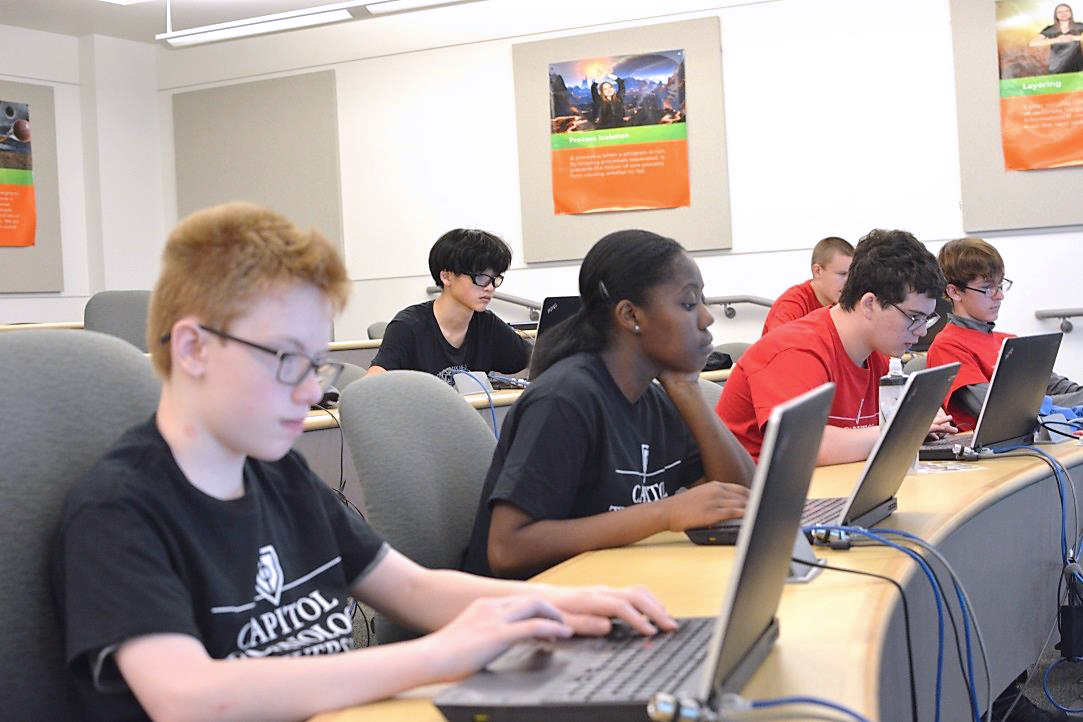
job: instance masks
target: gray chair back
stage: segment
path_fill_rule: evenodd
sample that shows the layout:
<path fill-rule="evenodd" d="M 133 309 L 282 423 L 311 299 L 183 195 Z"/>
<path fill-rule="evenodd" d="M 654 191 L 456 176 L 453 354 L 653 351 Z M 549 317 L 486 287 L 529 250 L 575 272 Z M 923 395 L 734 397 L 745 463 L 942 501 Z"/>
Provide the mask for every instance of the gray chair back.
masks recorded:
<path fill-rule="evenodd" d="M 699 380 L 700 389 L 709 407 L 714 411 L 721 397 L 724 388 L 721 384 L 701 378 Z"/>
<path fill-rule="evenodd" d="M 352 383 L 357 380 L 364 377 L 367 372 L 367 370 L 353 363 L 343 362 L 343 370 L 336 382 L 335 386 L 340 392 Z"/>
<path fill-rule="evenodd" d="M 903 365 L 903 372 L 908 375 L 916 371 L 919 371 L 925 369 L 927 364 L 927 355 L 924 353 L 916 353 Z"/>
<path fill-rule="evenodd" d="M 444 382 L 432 375 L 413 371 L 393 371 L 356 381 L 344 389 L 340 405 L 341 423 L 363 491 L 369 524 L 401 553 L 428 568 L 458 568 L 469 540 L 483 484 L 495 446 L 494 436 L 478 413 Z M 377 636 L 380 644 L 412 636 L 402 628 L 377 617 Z"/>
<path fill-rule="evenodd" d="M 114 291 L 102 291 L 93 295 L 88 301 L 84 310 L 84 328 L 122 338 L 135 346 L 143 352 L 147 352 L 146 334 L 148 311 L 151 292 L 147 290 L 118 290 Z"/>
<path fill-rule="evenodd" d="M 77 719 L 64 666 L 61 636 L 49 588 L 48 560 L 63 501 L 68 490 L 128 427 L 148 419 L 156 407 L 160 389 L 147 358 L 131 345 L 113 337 L 88 331 L 37 330 L 0 333 L 0 376 L 5 386 L 0 398 L 0 545 L 0 629 L 4 630 L 3 653 L 0 657 L 0 677 L 3 681 L 3 708 L 23 719 Z"/>
<path fill-rule="evenodd" d="M 385 321 L 379 321 L 370 324 L 367 328 L 367 335 L 370 340 L 378 339 L 382 339 L 387 326 L 389 322 Z"/>
<path fill-rule="evenodd" d="M 752 344 L 744 342 L 727 342 L 719 344 L 714 347 L 717 351 L 728 354 L 735 365 L 743 354 Z"/>

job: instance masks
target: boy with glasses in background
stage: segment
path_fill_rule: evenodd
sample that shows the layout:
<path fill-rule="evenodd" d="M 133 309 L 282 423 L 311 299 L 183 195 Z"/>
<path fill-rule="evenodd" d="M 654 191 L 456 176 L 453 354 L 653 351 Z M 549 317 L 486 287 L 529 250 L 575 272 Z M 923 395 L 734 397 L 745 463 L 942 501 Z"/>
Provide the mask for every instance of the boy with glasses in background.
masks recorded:
<path fill-rule="evenodd" d="M 974 429 L 1004 339 L 1015 335 L 993 330 L 1006 292 L 1010 290 L 1013 282 L 1006 278 L 1004 261 L 994 246 L 979 238 L 967 237 L 947 242 L 940 250 L 938 260 L 947 282 L 946 294 L 954 306 L 947 323 L 929 347 L 927 365 L 931 367 L 958 361 L 962 364 L 946 399 L 946 407 L 962 430 Z M 1046 390 L 1056 405 L 1070 407 L 1083 404 L 1083 386 L 1053 373 Z"/>
<path fill-rule="evenodd" d="M 481 578 L 455 571 L 423 568 L 389 547 L 359 516 L 344 505 L 291 448 L 301 434 L 308 409 L 334 380 L 341 367 L 325 358 L 333 315 L 344 306 L 349 285 L 345 268 L 331 244 L 316 231 L 301 232 L 278 214 L 250 204 L 232 203 L 190 215 L 171 234 L 150 306 L 147 340 L 163 388 L 155 416 L 127 431 L 68 493 L 52 555 L 51 580 L 65 640 L 65 658 L 86 719 L 290 720 L 390 696 L 415 686 L 461 678 L 480 669 L 519 639 L 608 633 L 614 617 L 647 635 L 676 625 L 645 589 L 562 588 Z M 409 641 L 352 651 L 351 596 L 428 635 Z"/>
<path fill-rule="evenodd" d="M 934 312 L 936 299 L 943 293 L 944 279 L 932 254 L 908 232 L 876 229 L 864 236 L 858 244 L 837 304 L 814 311 L 763 336 L 742 355 L 728 379 L 715 411 L 753 457 L 758 458 L 768 417 L 775 406 L 829 381 L 838 385 L 817 459 L 820 465 L 851 462 L 866 459 L 879 435 L 879 380 L 889 371 L 888 356 L 902 356 L 938 319 Z M 956 431 L 943 411 L 934 420 L 929 432 L 933 437 Z"/>
<path fill-rule="evenodd" d="M 441 236 L 429 251 L 429 272 L 442 293 L 436 300 L 408 306 L 398 313 L 386 327 L 380 349 L 370 365 L 369 375 L 391 370 L 406 369 L 430 373 L 453 385 L 455 373 L 471 371 L 513 373 L 523 370 L 529 361 L 532 346 L 512 328 L 487 308 L 511 261 L 511 250 L 501 238 L 482 230 L 454 229 Z"/>

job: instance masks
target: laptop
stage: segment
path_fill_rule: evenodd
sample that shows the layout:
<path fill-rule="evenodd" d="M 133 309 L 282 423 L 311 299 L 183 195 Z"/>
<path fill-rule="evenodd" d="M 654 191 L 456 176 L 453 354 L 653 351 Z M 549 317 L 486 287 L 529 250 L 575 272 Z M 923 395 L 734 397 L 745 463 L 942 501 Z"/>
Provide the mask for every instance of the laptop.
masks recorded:
<path fill-rule="evenodd" d="M 903 388 L 898 407 L 882 430 L 849 497 L 824 497 L 806 499 L 800 526 L 819 524 L 869 527 L 888 517 L 897 509 L 896 495 L 916 457 L 917 450 L 926 436 L 930 425 L 960 367 L 959 362 L 911 373 Z M 686 533 L 693 542 L 700 544 L 734 544 L 742 521 L 737 519 L 709 527 L 690 529 Z"/>
<path fill-rule="evenodd" d="M 578 312 L 582 305 L 581 297 L 576 296 L 564 296 L 548 297 L 544 299 L 537 327 L 537 332 L 535 340 L 535 347 L 540 339 L 551 330 L 564 321 L 570 318 Z M 528 374 L 528 379 L 534 379 L 534 374 L 532 367 Z"/>
<path fill-rule="evenodd" d="M 1004 340 L 974 431 L 950 436 L 922 446 L 919 452 L 920 460 L 948 460 L 963 459 L 975 450 L 985 449 L 996 450 L 1033 443 L 1037 423 L 1036 418 L 1054 366 L 1062 336 L 1059 332 L 1009 338 Z"/>
<path fill-rule="evenodd" d="M 605 637 L 519 643 L 482 671 L 446 690 L 434 700 L 439 710 L 451 722 L 550 720 L 593 722 L 647 720 L 647 703 L 656 692 L 678 693 L 712 705 L 722 693 L 741 689 L 767 655 L 779 633 L 775 613 L 790 566 L 802 503 L 808 489 L 820 441 L 822 431 L 834 392 L 834 384 L 826 384 L 773 409 L 768 422 L 762 456 L 752 484 L 747 510 L 750 523 L 741 528 L 733 570 L 719 617 L 681 619 L 679 630 L 649 638 L 622 632 Z"/>

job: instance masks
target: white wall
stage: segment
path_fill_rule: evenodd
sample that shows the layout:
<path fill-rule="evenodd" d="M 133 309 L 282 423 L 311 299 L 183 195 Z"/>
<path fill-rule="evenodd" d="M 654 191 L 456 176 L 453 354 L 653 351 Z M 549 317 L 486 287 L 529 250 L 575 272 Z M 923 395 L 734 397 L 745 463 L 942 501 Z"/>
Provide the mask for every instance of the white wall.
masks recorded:
<path fill-rule="evenodd" d="M 97 36 L 73 37 L 0 25 L 0 65 L 5 79 L 47 85 L 53 88 L 56 112 L 59 197 L 63 261 L 63 290 L 56 294 L 0 294 L 0 322 L 80 320 L 87 297 L 101 289 L 149 288 L 155 279 L 166 219 L 162 198 L 161 137 L 158 126 L 156 49 L 153 45 Z"/>
<path fill-rule="evenodd" d="M 170 97 L 173 92 L 327 68 L 337 70 L 345 244 L 355 288 L 351 304 L 337 325 L 338 338 L 362 337 L 368 322 L 388 319 L 398 308 L 424 298 L 427 249 L 440 232 L 455 226 L 481 226 L 505 235 L 517 258 L 503 290 L 535 299 L 576 290 L 576 264 L 522 265 L 510 45 L 560 35 L 708 15 L 721 18 L 734 251 L 697 255 L 711 294 L 773 295 L 807 276 L 808 250 L 818 238 L 834 233 L 855 240 L 873 226 L 907 228 L 938 250 L 939 242 L 962 234 L 949 12 L 946 0 L 788 0 L 744 5 L 716 0 L 610 0 L 492 1 L 179 51 L 120 47 L 95 38 L 95 149 L 115 141 L 100 125 L 103 118 L 123 135 L 126 114 L 100 107 L 117 92 L 136 108 L 130 119 L 159 125 L 160 145 L 146 154 L 123 156 L 146 185 L 121 192 L 100 221 L 138 206 L 137 228 L 100 249 L 103 283 L 150 276 L 164 231 L 176 221 L 172 197 L 172 148 Z M 1057 328 L 1032 317 L 1034 308 L 1082 305 L 1071 284 L 1056 283 L 1083 236 L 1079 227 L 1053 232 L 991 235 L 1017 284 L 1002 312 L 1002 327 L 1023 333 Z M 146 57 L 155 54 L 157 98 L 147 97 L 145 75 L 113 86 L 105 75 L 109 62 Z M 59 61 L 31 43 L 22 44 L 31 61 L 23 66 L 67 84 L 79 84 L 77 60 Z M 718 341 L 757 338 L 764 311 L 742 305 L 735 320 L 720 319 L 712 329 Z M 1083 379 L 1083 332 L 1066 336 L 1058 370 Z M 25 320 L 79 317 L 35 298 L 16 307 Z M 100 160 L 91 163 L 105 191 L 123 186 L 125 172 Z M 62 212 L 83 221 L 72 182 L 62 168 Z M 526 311 L 497 303 L 493 309 L 510 320 L 525 320 Z M 70 234 L 88 248 L 77 227 L 65 227 L 66 281 Z M 0 320 L 15 320 L 10 300 L 0 297 Z M 149 138 L 139 135 L 137 147 L 145 149 Z M 69 274 L 77 289 L 80 271 Z M 476 110 L 482 96 L 486 113 Z"/>
<path fill-rule="evenodd" d="M 345 243 L 356 291 L 336 330 L 339 337 L 361 336 L 369 322 L 388 318 L 399 308 L 424 297 L 426 253 L 431 242 L 447 227 L 477 225 L 505 235 L 517 256 L 503 290 L 530 298 L 576 291 L 575 264 L 523 266 L 510 49 L 515 43 L 580 32 L 714 14 L 721 18 L 726 117 L 734 242 L 733 252 L 697 255 L 711 295 L 750 294 L 770 297 L 807 276 L 808 250 L 822 235 L 842 235 L 854 241 L 873 226 L 907 228 L 938 250 L 941 241 L 962 235 L 949 10 L 945 0 L 799 0 L 746 4 L 727 2 L 505 2 L 497 0 L 409 16 L 394 17 L 180 52 L 161 51 L 159 66 L 163 96 L 172 90 L 326 67 L 337 69 Z M 1032 318 L 1034 308 L 1080 305 L 1071 288 L 1046 282 L 1073 253 L 1081 234 L 1078 228 L 1038 235 L 1002 234 L 990 238 L 1001 248 L 1017 286 L 1002 312 L 1002 327 L 1023 333 L 1056 328 Z M 755 339 L 765 312 L 742 305 L 735 320 L 720 319 L 712 330 L 717 340 Z M 1067 337 L 1059 369 L 1083 378 L 1083 333 Z M 497 303 L 493 309 L 510 320 L 526 319 L 525 311 Z M 690 97 L 690 122 L 694 122 L 695 99 Z"/>

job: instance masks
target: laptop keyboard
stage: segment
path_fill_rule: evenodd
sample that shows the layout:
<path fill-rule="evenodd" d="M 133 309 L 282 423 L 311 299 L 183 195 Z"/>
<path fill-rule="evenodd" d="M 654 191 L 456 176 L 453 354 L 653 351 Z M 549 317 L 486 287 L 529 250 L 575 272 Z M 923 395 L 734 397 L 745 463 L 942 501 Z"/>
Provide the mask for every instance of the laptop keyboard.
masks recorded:
<path fill-rule="evenodd" d="M 806 500 L 801 519 L 801 525 L 824 524 L 835 524 L 838 520 L 847 499 L 840 497 L 829 497 L 825 498 L 810 498 Z"/>
<path fill-rule="evenodd" d="M 620 627 L 605 640 L 613 646 L 607 656 L 600 657 L 576 676 L 567 680 L 567 687 L 553 691 L 553 696 L 561 700 L 576 702 L 596 702 L 647 699 L 657 691 L 676 691 L 688 676 L 699 669 L 705 657 L 716 617 L 682 619 L 676 631 L 646 638 L 625 627 Z"/>
<path fill-rule="evenodd" d="M 920 449 L 950 449 L 956 445 L 961 445 L 967 447 L 971 445 L 973 438 L 973 432 L 968 431 L 949 435 L 937 440 L 924 442 Z"/>

